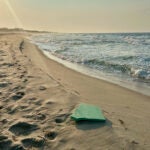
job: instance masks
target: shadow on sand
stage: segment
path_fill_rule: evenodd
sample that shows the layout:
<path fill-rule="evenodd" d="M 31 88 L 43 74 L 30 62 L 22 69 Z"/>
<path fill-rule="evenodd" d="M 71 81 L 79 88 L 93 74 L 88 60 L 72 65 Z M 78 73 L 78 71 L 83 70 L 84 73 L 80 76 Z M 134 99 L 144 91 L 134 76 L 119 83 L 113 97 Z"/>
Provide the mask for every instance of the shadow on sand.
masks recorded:
<path fill-rule="evenodd" d="M 76 125 L 77 129 L 84 130 L 90 130 L 105 127 L 103 126 L 112 127 L 112 122 L 107 119 L 105 120 L 107 121 L 80 121 L 76 122 Z"/>

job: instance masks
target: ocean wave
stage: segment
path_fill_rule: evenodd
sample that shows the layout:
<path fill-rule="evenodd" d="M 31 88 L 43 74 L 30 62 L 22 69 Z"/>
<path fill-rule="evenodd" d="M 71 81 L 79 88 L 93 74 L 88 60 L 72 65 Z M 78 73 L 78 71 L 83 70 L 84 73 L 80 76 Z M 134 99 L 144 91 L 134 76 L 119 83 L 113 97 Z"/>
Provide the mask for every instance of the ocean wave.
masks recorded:
<path fill-rule="evenodd" d="M 59 53 L 57 54 L 64 52 L 65 52 L 70 49 L 66 47 L 61 47 L 61 49 L 57 50 L 55 50 L 55 53 Z"/>
<path fill-rule="evenodd" d="M 129 60 L 137 58 L 136 56 L 118 56 L 116 57 L 115 58 L 115 59 L 124 60 Z"/>
<path fill-rule="evenodd" d="M 150 80 L 150 71 L 142 69 L 133 69 L 133 67 L 129 65 L 125 64 L 118 64 L 111 62 L 102 60 L 102 61 L 95 59 L 91 59 L 89 60 L 80 61 L 77 63 L 81 63 L 88 66 L 103 66 L 103 69 L 111 70 L 115 71 L 113 72 L 119 71 L 123 73 L 126 73 L 130 75 L 135 78 L 145 79 L 146 80 Z M 132 57 L 127 58 L 130 59 L 132 59 Z M 127 59 L 126 57 L 125 59 Z"/>
<path fill-rule="evenodd" d="M 102 60 L 102 61 L 96 59 L 92 59 L 90 60 L 86 60 L 79 62 L 86 65 L 100 65 L 105 67 L 109 69 L 120 70 L 118 71 L 125 72 L 129 72 L 131 69 L 131 67 L 125 64 L 117 64 L 107 61 Z"/>
<path fill-rule="evenodd" d="M 131 75 L 134 77 L 136 77 L 142 79 L 150 80 L 150 71 L 148 71 L 140 69 L 133 69 L 132 67 L 131 71 Z"/>

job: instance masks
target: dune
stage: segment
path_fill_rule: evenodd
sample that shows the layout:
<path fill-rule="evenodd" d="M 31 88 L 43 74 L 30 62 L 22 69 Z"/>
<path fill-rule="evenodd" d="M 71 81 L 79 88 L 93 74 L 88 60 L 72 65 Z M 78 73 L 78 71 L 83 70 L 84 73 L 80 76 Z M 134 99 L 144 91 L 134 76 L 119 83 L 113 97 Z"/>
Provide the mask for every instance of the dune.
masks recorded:
<path fill-rule="evenodd" d="M 21 150 L 25 149 L 54 150 L 122 150 L 150 150 L 150 118 L 150 99 L 149 97 L 119 86 L 105 81 L 93 78 L 70 69 L 50 59 L 42 53 L 40 49 L 29 41 L 25 36 L 29 34 L 8 33 L 6 34 L 0 34 L 0 150 Z M 71 120 L 70 116 L 75 108 L 82 102 L 95 105 L 101 108 L 106 119 L 106 122 L 89 122 L 85 121 L 77 122 Z"/>

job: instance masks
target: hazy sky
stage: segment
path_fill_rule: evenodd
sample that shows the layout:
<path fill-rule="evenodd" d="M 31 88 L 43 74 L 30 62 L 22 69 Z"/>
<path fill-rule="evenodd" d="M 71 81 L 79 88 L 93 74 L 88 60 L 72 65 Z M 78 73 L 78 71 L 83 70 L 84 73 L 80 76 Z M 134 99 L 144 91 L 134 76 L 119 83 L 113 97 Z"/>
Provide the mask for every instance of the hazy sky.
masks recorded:
<path fill-rule="evenodd" d="M 0 27 L 22 27 L 27 29 L 44 30 L 54 31 L 61 32 L 143 32 L 150 31 L 150 0 L 0 0 Z"/>

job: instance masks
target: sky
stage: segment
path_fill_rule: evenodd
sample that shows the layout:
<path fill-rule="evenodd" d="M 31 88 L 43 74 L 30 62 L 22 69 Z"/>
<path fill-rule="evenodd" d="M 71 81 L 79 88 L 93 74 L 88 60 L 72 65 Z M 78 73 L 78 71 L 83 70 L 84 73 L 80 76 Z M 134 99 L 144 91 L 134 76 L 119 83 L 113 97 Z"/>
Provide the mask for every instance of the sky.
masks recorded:
<path fill-rule="evenodd" d="M 40 30 L 50 31 L 57 32 L 89 32 L 87 33 L 96 32 L 100 32 L 98 33 L 105 32 L 150 32 L 150 0 L 0 0 L 0 27 L 17 28 Z"/>

